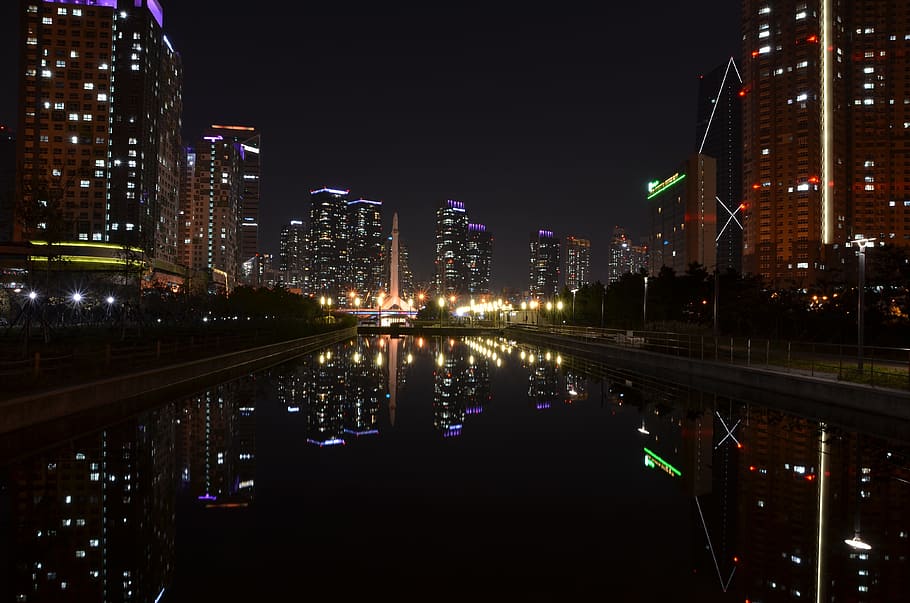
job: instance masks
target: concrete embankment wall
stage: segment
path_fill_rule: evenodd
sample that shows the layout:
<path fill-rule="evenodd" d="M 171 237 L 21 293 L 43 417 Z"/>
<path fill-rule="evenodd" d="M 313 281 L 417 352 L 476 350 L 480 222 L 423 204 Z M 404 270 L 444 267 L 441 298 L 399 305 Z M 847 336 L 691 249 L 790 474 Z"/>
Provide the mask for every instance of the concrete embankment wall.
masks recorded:
<path fill-rule="evenodd" d="M 814 376 L 777 370 L 707 361 L 652 352 L 628 346 L 599 342 L 595 339 L 576 338 L 538 332 L 523 331 L 510 333 L 519 341 L 548 347 L 564 353 L 606 363 L 655 379 L 714 393 L 718 395 L 778 407 L 786 407 L 849 422 L 850 413 L 862 412 L 910 422 L 910 392 L 839 381 L 830 376 Z"/>
<path fill-rule="evenodd" d="M 251 372 L 270 367 L 356 335 L 356 327 L 277 343 L 203 359 L 105 379 L 24 396 L 0 402 L 0 434 L 10 433 L 53 421 L 90 412 L 99 415 L 114 405 L 133 411 L 180 397 L 190 395 L 213 385 L 240 377 Z"/>

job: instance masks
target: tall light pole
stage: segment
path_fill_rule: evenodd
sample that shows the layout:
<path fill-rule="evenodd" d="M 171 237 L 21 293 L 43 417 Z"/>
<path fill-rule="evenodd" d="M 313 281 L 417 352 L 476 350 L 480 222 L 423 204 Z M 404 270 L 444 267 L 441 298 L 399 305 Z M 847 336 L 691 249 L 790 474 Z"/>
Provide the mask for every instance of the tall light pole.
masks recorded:
<path fill-rule="evenodd" d="M 646 324 L 647 318 L 647 303 L 648 281 L 648 276 L 644 276 L 643 306 L 643 330 Z"/>
<path fill-rule="evenodd" d="M 572 297 L 573 295 L 572 302 L 572 318 L 574 324 L 575 318 L 575 304 L 576 294 L 579 289 L 577 288 L 573 288 L 575 289 L 571 289 Z"/>
<path fill-rule="evenodd" d="M 863 349 L 864 327 L 864 298 L 865 276 L 865 248 L 874 246 L 875 238 L 866 238 L 861 235 L 855 235 L 854 240 L 845 242 L 845 245 L 849 246 L 854 245 L 858 247 L 858 285 L 857 318 L 857 346 L 858 350 L 857 363 L 858 371 L 863 371 Z"/>

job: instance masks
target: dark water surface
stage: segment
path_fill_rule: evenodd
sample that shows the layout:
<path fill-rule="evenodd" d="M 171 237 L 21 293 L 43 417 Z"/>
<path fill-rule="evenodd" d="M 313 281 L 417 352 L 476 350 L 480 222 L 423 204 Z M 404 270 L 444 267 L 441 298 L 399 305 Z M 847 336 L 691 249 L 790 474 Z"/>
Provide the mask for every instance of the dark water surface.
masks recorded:
<path fill-rule="evenodd" d="M 492 341 L 361 338 L 153 410 L 17 460 L 0 469 L 0 595 L 3 601 L 246 601 L 376 598 L 416 601 L 465 600 L 774 601 L 852 601 L 904 601 L 910 585 L 910 473 L 907 441 L 887 440 L 866 429 L 821 424 L 809 417 L 636 378 L 539 349 Z M 861 551 L 844 543 L 856 535 L 873 548 Z"/>

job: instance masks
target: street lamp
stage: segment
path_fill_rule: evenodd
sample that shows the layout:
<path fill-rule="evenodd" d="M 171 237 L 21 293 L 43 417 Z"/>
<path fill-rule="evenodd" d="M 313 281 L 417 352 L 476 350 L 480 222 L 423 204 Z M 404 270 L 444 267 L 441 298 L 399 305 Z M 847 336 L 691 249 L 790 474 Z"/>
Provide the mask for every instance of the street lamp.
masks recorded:
<path fill-rule="evenodd" d="M 561 320 L 561 316 L 564 305 L 562 301 L 563 300 L 557 300 L 556 306 L 558 313 L 560 321 Z"/>
<path fill-rule="evenodd" d="M 863 348 L 864 326 L 864 299 L 865 277 L 865 248 L 874 246 L 875 238 L 866 238 L 861 235 L 856 235 L 853 241 L 848 240 L 844 245 L 849 246 L 854 245 L 858 247 L 858 284 L 857 329 L 857 346 L 858 350 L 857 363 L 858 371 L 863 371 Z"/>
<path fill-rule="evenodd" d="M 439 312 L 440 328 L 442 327 L 443 319 L 443 310 L 445 306 L 446 302 L 445 298 L 441 296 L 437 300 L 437 304 L 439 308 Z"/>
<path fill-rule="evenodd" d="M 644 282 L 643 305 L 643 329 L 645 328 L 647 319 L 647 302 L 648 280 L 648 276 L 644 276 Z"/>
<path fill-rule="evenodd" d="M 575 304 L 576 294 L 579 289 L 577 288 L 573 288 L 575 289 L 571 289 L 572 297 L 573 295 L 572 302 L 572 318 L 574 324 L 575 318 Z"/>
<path fill-rule="evenodd" d="M 385 297 L 385 293 L 380 293 L 377 298 L 378 308 L 378 326 L 382 327 L 382 307 Z"/>

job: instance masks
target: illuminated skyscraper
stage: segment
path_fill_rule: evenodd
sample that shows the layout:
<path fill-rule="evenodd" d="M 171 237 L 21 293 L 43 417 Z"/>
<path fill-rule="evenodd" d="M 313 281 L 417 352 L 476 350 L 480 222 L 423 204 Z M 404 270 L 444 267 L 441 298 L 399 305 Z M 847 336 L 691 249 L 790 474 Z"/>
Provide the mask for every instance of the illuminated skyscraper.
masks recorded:
<path fill-rule="evenodd" d="M 382 279 L 383 255 L 382 218 L 382 202 L 363 199 L 358 199 L 347 202 L 350 289 L 363 300 L 372 300 L 378 292 Z M 352 301 L 347 295 L 339 299 L 339 306 Z"/>
<path fill-rule="evenodd" d="M 493 238 L 492 233 L 488 231 L 485 225 L 468 223 L 466 254 L 466 264 L 468 280 L 468 292 L 473 295 L 482 295 L 490 293 Z"/>
<path fill-rule="evenodd" d="M 240 155 L 241 194 L 240 207 L 240 259 L 244 262 L 255 256 L 259 249 L 260 164 L 261 136 L 255 127 L 235 125 L 211 125 L 211 133 L 220 135 L 236 144 Z"/>
<path fill-rule="evenodd" d="M 529 291 L 532 298 L 544 298 L 553 297 L 558 294 L 560 255 L 560 241 L 551 230 L 541 230 L 531 234 L 529 248 L 530 254 Z"/>
<path fill-rule="evenodd" d="M 722 272 L 731 269 L 742 272 L 742 109 L 741 100 L 742 80 L 735 61 L 731 57 L 725 64 L 717 67 L 699 79 L 696 138 L 699 152 L 716 159 L 716 173 L 717 231 L 715 236 L 717 251 L 717 268 Z M 707 266 L 710 271 L 714 266 Z"/>
<path fill-rule="evenodd" d="M 19 193 L 23 201 L 16 216 L 14 238 L 111 242 L 134 245 L 167 262 L 177 258 L 177 192 L 179 173 L 182 72 L 180 58 L 161 31 L 163 13 L 157 0 L 120 1 L 112 0 L 22 2 L 23 42 L 20 91 Z"/>
<path fill-rule="evenodd" d="M 309 255 L 311 280 L 309 293 L 319 296 L 327 296 L 337 300 L 346 296 L 349 279 L 349 236 L 347 202 L 348 190 L 322 188 L 310 192 L 310 246 Z"/>
<path fill-rule="evenodd" d="M 813 284 L 846 241 L 858 234 L 898 245 L 910 245 L 910 164 L 906 159 L 910 119 L 907 85 L 908 57 L 910 53 L 910 9 L 906 4 L 874 0 L 861 2 L 749 0 L 743 3 L 743 184 L 745 207 L 743 262 L 745 272 L 758 274 L 775 284 L 796 285 Z"/>
<path fill-rule="evenodd" d="M 633 246 L 632 242 L 627 236 L 623 228 L 616 226 L 613 231 L 610 247 L 610 259 L 608 275 L 608 283 L 614 283 L 618 282 L 623 274 L 632 272 Z"/>
<path fill-rule="evenodd" d="M 210 132 L 200 138 L 194 147 L 187 147 L 181 183 L 181 210 L 180 214 L 181 258 L 182 264 L 196 270 L 209 272 L 213 286 L 229 290 L 237 285 L 240 269 L 240 206 L 242 190 L 241 153 L 240 145 L 217 134 Z"/>
<path fill-rule="evenodd" d="M 566 287 L 571 290 L 580 288 L 585 285 L 590 283 L 590 240 L 567 236 L 566 239 L 566 259 L 565 282 Z"/>
<path fill-rule="evenodd" d="M 307 272 L 306 252 L 308 239 L 308 228 L 301 220 L 292 220 L 283 227 L 280 233 L 279 248 L 279 268 L 281 281 L 290 287 L 299 287 L 306 290 Z"/>
<path fill-rule="evenodd" d="M 715 172 L 716 160 L 705 155 L 695 154 L 681 164 L 674 174 L 664 180 L 649 182 L 647 198 L 651 219 L 651 246 L 650 269 L 656 275 L 663 266 L 671 268 L 678 274 L 684 273 L 693 262 L 709 268 L 715 265 L 716 210 L 717 206 L 715 196 L 716 176 Z"/>
<path fill-rule="evenodd" d="M 438 206 L 436 213 L 435 252 L 435 286 L 437 295 L 445 296 L 463 294 L 468 291 L 468 276 L 466 263 L 467 237 L 469 219 L 463 202 L 448 200 Z"/>

